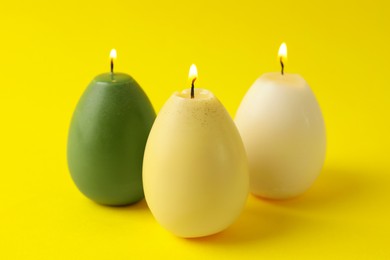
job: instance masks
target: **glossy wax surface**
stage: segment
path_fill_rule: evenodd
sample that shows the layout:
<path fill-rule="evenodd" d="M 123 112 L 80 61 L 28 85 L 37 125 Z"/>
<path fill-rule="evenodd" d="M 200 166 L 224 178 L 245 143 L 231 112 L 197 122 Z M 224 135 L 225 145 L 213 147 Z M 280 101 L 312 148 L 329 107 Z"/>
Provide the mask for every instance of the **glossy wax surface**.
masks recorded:
<path fill-rule="evenodd" d="M 136 81 L 128 75 L 120 73 L 106 73 L 98 76 L 92 81 L 81 98 L 75 110 L 69 131 L 68 144 L 68 164 L 71 175 L 75 183 L 82 193 L 91 199 L 99 203 L 109 205 L 123 205 L 133 203 L 143 198 L 142 179 L 142 165 L 145 143 L 155 117 L 155 113 L 147 97 Z"/>
<path fill-rule="evenodd" d="M 195 89 L 195 99 L 190 99 L 190 90 L 174 93 L 161 110 L 157 117 L 150 134 L 145 151 L 143 177 L 146 201 L 153 215 L 161 225 L 176 235 L 182 237 L 198 237 L 210 235 L 224 230 L 234 222 L 241 212 L 245 203 L 248 193 L 249 178 L 245 151 L 241 139 L 232 119 L 218 99 L 209 90 Z"/>

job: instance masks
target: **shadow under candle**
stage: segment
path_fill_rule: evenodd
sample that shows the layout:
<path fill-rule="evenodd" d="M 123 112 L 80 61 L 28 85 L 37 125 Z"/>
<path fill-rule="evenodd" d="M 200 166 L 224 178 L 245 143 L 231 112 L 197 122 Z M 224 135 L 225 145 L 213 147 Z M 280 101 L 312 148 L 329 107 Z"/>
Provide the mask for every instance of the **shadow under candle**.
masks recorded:
<path fill-rule="evenodd" d="M 287 200 L 269 200 L 263 199 L 250 195 L 246 205 L 241 215 L 237 221 L 225 231 L 211 236 L 186 240 L 193 243 L 203 243 L 219 245 L 230 244 L 234 245 L 251 241 L 262 241 L 285 235 L 292 232 L 299 232 L 300 228 L 306 225 L 316 226 L 318 222 L 310 216 L 312 216 L 319 212 L 324 212 L 331 211 L 334 207 L 347 209 L 350 204 L 356 203 L 361 196 L 370 196 L 381 182 L 372 176 L 376 176 L 370 170 L 348 169 L 325 167 L 319 177 L 314 184 L 307 192 L 295 198 Z"/>

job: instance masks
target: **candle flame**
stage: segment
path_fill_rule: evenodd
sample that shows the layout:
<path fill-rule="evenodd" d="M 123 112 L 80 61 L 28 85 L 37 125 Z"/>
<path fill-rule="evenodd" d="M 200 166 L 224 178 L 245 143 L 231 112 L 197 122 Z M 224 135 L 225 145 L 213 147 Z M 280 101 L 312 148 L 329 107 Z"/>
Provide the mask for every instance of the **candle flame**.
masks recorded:
<path fill-rule="evenodd" d="M 279 49 L 278 56 L 281 60 L 287 60 L 287 47 L 285 43 L 283 42 L 280 47 Z"/>
<path fill-rule="evenodd" d="M 110 58 L 112 59 L 116 59 L 117 57 L 117 53 L 116 49 L 112 49 L 110 53 Z"/>
<path fill-rule="evenodd" d="M 196 64 L 192 64 L 189 71 L 189 80 L 193 81 L 193 80 L 198 78 L 198 74 L 197 69 L 195 65 Z"/>

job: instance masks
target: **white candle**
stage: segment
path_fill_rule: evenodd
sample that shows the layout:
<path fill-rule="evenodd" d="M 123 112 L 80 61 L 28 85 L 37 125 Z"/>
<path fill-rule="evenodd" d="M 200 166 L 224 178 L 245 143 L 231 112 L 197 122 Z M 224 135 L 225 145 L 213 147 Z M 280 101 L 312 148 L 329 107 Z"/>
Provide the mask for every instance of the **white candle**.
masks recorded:
<path fill-rule="evenodd" d="M 210 235 L 223 230 L 233 223 L 243 209 L 249 190 L 249 175 L 245 149 L 238 131 L 232 119 L 221 103 L 210 91 L 202 89 L 194 89 L 193 98 L 191 98 L 191 89 L 174 93 L 162 108 L 155 121 L 149 136 L 145 150 L 143 166 L 143 182 L 146 201 L 153 215 L 162 226 L 176 235 L 182 237 L 198 237 Z"/>
<path fill-rule="evenodd" d="M 243 140 L 248 155 L 250 175 L 250 191 L 257 196 L 274 199 L 284 199 L 296 196 L 307 190 L 312 184 L 320 172 L 325 158 L 326 140 L 324 123 L 321 111 L 313 93 L 307 83 L 300 75 L 285 73 L 266 73 L 256 80 L 246 94 L 237 112 L 235 121 Z M 287 50 L 283 44 L 280 50 L 281 62 L 283 70 L 283 59 L 287 54 Z"/>

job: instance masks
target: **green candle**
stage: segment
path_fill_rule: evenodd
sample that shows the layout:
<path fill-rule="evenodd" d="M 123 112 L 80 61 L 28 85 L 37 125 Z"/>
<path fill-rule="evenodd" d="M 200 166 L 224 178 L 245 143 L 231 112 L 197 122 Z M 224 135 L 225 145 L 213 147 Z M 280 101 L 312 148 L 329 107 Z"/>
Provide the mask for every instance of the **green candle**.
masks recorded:
<path fill-rule="evenodd" d="M 113 73 L 113 62 L 114 56 L 111 56 L 111 73 L 102 74 L 95 77 L 85 91 L 78 103 L 73 116 L 69 130 L 67 156 L 69 169 L 73 180 L 81 192 L 90 199 L 98 203 L 108 205 L 127 205 L 138 201 L 144 197 L 142 181 L 142 167 L 145 144 L 156 115 L 148 98 L 137 82 L 131 76 L 121 73 Z"/>

